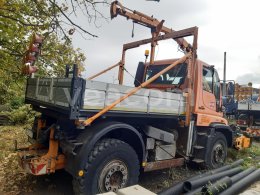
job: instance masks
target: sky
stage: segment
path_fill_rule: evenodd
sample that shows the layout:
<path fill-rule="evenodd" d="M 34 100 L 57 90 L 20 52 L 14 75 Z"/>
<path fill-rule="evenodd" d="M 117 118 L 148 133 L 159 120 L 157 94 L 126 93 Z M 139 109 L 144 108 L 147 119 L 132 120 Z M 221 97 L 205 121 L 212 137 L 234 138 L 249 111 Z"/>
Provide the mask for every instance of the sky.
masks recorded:
<path fill-rule="evenodd" d="M 198 58 L 213 66 L 214 64 L 218 71 L 221 79 L 223 79 L 224 52 L 227 51 L 227 79 L 234 80 L 240 84 L 246 84 L 251 81 L 255 87 L 260 87 L 260 48 L 260 27 L 259 23 L 260 15 L 260 0 L 249 0 L 245 1 L 239 0 L 220 0 L 216 1 L 208 0 L 161 0 L 157 2 L 141 0 L 122 0 L 121 2 L 125 7 L 145 13 L 146 15 L 153 16 L 159 20 L 165 19 L 164 25 L 175 30 L 179 30 L 195 26 L 199 27 L 198 44 Z M 97 20 L 96 25 L 90 23 L 83 17 L 79 14 L 75 21 L 94 34 L 98 35 L 98 38 L 85 37 L 85 39 L 76 32 L 73 37 L 73 45 L 81 49 L 87 58 L 85 64 L 85 71 L 84 76 L 88 77 L 116 63 L 121 59 L 122 45 L 125 43 L 151 37 L 150 29 L 144 27 L 136 24 L 134 27 L 134 38 L 132 35 L 133 26 L 132 21 L 120 16 L 108 21 L 101 19 Z M 133 78 L 139 61 L 144 61 L 144 50 L 151 47 L 147 45 L 127 52 L 126 61 L 126 68 L 130 74 L 125 73 L 125 85 L 133 85 Z M 173 41 L 162 41 L 156 49 L 156 60 L 180 57 L 183 55 L 178 49 L 177 44 Z M 101 81 L 117 83 L 117 69 L 116 69 L 95 79 Z M 101 6 L 99 9 L 105 16 L 109 17 L 109 6 Z"/>

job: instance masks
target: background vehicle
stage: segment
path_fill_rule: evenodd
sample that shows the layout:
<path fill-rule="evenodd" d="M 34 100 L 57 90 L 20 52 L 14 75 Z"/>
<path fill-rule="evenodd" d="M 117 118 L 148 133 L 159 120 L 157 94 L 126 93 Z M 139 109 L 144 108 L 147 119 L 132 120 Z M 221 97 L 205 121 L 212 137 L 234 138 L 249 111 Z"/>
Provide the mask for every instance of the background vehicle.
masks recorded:
<path fill-rule="evenodd" d="M 229 96 L 224 96 L 222 97 L 223 103 L 224 108 L 225 106 L 225 114 L 228 115 L 233 115 L 235 116 L 237 112 L 237 101 L 233 98 Z"/>
<path fill-rule="evenodd" d="M 225 110 L 225 115 L 228 116 L 232 116 L 236 117 L 237 113 L 237 93 L 235 97 L 235 81 L 231 80 L 226 80 L 225 83 L 226 87 L 224 87 L 224 80 L 221 84 L 221 89 L 222 87 L 224 94 L 223 92 L 222 101 L 223 101 L 222 105 L 224 106 Z M 225 93 L 224 91 L 225 89 Z"/>
<path fill-rule="evenodd" d="M 237 124 L 240 129 L 244 131 L 245 134 L 249 137 L 255 138 L 258 139 L 260 138 L 260 110 L 259 93 L 252 93 L 256 91 L 257 90 L 253 88 L 250 96 L 245 99 L 238 101 L 238 112 L 239 116 L 238 117 Z"/>
<path fill-rule="evenodd" d="M 241 130 L 246 130 L 246 129 L 248 126 L 249 121 L 248 116 L 247 114 L 240 114 L 238 117 L 237 122 L 236 122 L 238 126 L 239 126 Z"/>
<path fill-rule="evenodd" d="M 72 71 L 68 69 L 65 78 L 28 78 L 26 90 L 26 102 L 32 105 L 33 109 L 41 113 L 41 118 L 36 118 L 34 128 L 28 132 L 31 141 L 36 143 L 27 148 L 23 149 L 19 152 L 21 164 L 27 171 L 35 175 L 54 173 L 58 169 L 65 168 L 74 178 L 73 182 L 75 194 L 95 194 L 99 192 L 116 191 L 120 188 L 137 183 L 140 170 L 149 171 L 182 165 L 186 161 L 211 168 L 220 167 L 225 161 L 227 153 L 227 147 L 231 147 L 233 139 L 232 131 L 221 111 L 221 95 L 220 82 L 217 71 L 213 67 L 202 61 L 197 59 L 197 27 L 176 31 L 170 29 L 163 26 L 163 22 L 136 11 L 129 10 L 116 1 L 111 4 L 111 14 L 112 18 L 120 14 L 152 29 L 152 38 L 124 44 L 122 58 L 120 62 L 86 80 L 78 76 L 77 65 Z M 147 43 L 151 44 L 150 62 L 139 62 L 135 78 L 135 88 L 122 85 L 125 71 L 125 51 Z M 180 45 L 185 55 L 181 58 L 157 61 L 154 60 L 154 52 L 157 41 L 173 39 Z M 115 67 L 119 67 L 118 85 L 90 80 Z M 188 44 L 183 38 L 187 36 L 193 36 L 193 44 Z"/>

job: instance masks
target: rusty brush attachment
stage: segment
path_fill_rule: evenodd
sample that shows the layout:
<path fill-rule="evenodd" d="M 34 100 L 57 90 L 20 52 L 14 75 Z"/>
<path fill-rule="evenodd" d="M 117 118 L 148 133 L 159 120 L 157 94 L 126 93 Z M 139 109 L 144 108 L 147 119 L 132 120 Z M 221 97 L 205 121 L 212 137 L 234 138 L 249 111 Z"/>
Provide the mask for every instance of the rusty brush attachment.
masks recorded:
<path fill-rule="evenodd" d="M 37 67 L 35 66 L 34 65 L 37 59 L 41 52 L 41 49 L 43 41 L 43 37 L 41 35 L 34 33 L 31 39 L 31 41 L 28 50 L 27 50 L 25 55 L 23 59 L 23 63 L 24 65 L 22 68 L 22 73 L 26 75 L 31 75 L 31 74 L 36 72 L 37 71 Z"/>

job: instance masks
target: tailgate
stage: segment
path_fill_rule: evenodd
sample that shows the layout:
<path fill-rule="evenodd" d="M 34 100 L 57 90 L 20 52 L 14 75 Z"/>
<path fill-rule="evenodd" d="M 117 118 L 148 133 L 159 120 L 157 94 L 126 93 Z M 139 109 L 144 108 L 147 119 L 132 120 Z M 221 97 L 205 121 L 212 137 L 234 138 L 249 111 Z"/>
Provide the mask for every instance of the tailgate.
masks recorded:
<path fill-rule="evenodd" d="M 76 119 L 78 114 L 78 110 L 82 107 L 84 91 L 85 87 L 85 80 L 81 78 L 28 78 L 27 83 L 25 98 L 25 102 L 37 107 L 41 107 L 52 110 L 57 112 L 61 112 L 69 115 L 71 119 Z"/>

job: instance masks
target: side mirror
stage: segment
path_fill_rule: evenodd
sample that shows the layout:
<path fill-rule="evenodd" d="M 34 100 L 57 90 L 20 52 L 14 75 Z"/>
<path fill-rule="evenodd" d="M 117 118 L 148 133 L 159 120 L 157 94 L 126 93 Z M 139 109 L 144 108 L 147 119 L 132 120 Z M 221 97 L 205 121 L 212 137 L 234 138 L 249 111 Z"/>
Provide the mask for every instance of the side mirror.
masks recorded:
<path fill-rule="evenodd" d="M 144 78 L 145 64 L 143 62 L 139 62 L 138 65 L 135 77 L 134 86 L 137 87 L 144 81 L 144 80 L 143 76 Z"/>

